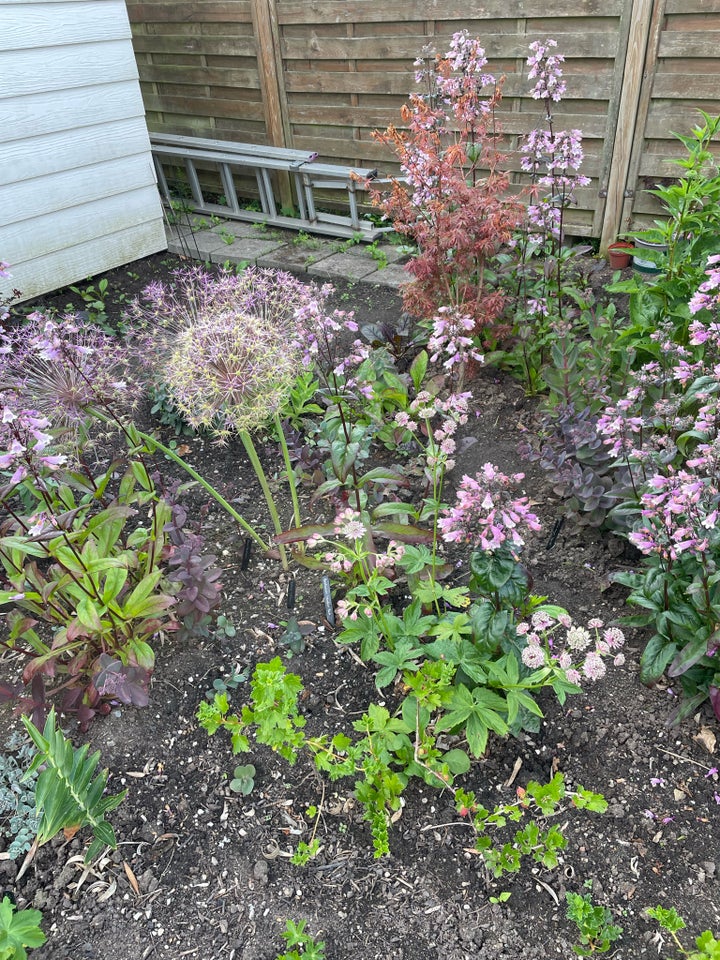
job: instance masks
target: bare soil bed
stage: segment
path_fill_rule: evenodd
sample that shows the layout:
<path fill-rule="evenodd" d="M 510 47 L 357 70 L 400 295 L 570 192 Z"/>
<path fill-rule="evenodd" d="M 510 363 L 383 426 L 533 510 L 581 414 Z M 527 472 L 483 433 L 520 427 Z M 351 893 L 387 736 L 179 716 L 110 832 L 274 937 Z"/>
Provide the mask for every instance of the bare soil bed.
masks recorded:
<path fill-rule="evenodd" d="M 277 563 L 254 554 L 248 569 L 241 571 L 241 538 L 224 514 L 212 506 L 203 526 L 207 544 L 224 568 L 222 612 L 236 623 L 237 634 L 179 641 L 171 635 L 160 641 L 148 709 L 119 708 L 93 724 L 87 736 L 111 771 L 110 790 L 128 787 L 128 798 L 111 816 L 120 844 L 88 872 L 82 868 L 83 833 L 68 842 L 61 835 L 42 849 L 26 875 L 16 884 L 17 862 L 0 859 L 0 889 L 43 911 L 47 944 L 33 953 L 35 960 L 273 960 L 282 950 L 284 921 L 305 919 L 312 934 L 326 942 L 327 960 L 426 960 L 512 960 L 570 956 L 576 930 L 565 917 L 565 891 L 586 892 L 611 909 L 624 932 L 612 955 L 620 959 L 674 955 L 670 944 L 663 945 L 643 910 L 658 903 L 679 909 L 693 938 L 706 928 L 720 928 L 720 783 L 709 771 L 718 762 L 698 737 L 702 726 L 714 726 L 708 709 L 673 730 L 666 725 L 676 699 L 666 685 L 646 690 L 637 679 L 643 636 L 631 634 L 626 663 L 562 708 L 549 695 L 540 702 L 546 716 L 538 735 L 491 740 L 488 752 L 462 780 L 488 806 L 515 797 L 518 786 L 563 772 L 568 781 L 604 793 L 610 806 L 604 816 L 566 808 L 557 817 L 570 839 L 559 869 L 548 871 L 524 863 L 519 873 L 495 881 L 473 848 L 472 833 L 456 813 L 451 795 L 411 782 L 401 815 L 391 829 L 391 856 L 374 860 L 370 833 L 351 795 L 351 783 L 323 781 L 309 761 L 292 766 L 263 747 L 248 757 L 257 768 L 254 791 L 243 797 L 228 788 L 235 761 L 226 736 L 207 737 L 194 715 L 214 679 L 286 652 L 278 623 L 287 616 L 288 578 Z M 564 509 L 536 468 L 521 460 L 516 447 L 533 425 L 533 407 L 513 381 L 484 367 L 471 384 L 477 410 L 464 432 L 474 440 L 460 456 L 449 487 L 490 460 L 507 473 L 526 472 L 525 490 L 544 524 L 523 555 L 535 579 L 532 591 L 566 607 L 576 618 L 601 617 L 609 624 L 624 612 L 624 590 L 610 583 L 611 573 L 633 562 L 621 542 L 568 520 L 549 549 L 550 532 Z M 319 575 L 298 568 L 294 615 L 312 624 L 305 650 L 288 662 L 305 683 L 308 726 L 315 731 L 348 729 L 373 700 L 393 705 L 393 692 L 375 690 L 372 671 L 334 641 L 334 631 L 325 619 Z M 220 449 L 209 440 L 183 437 L 189 461 L 252 515 L 261 497 L 239 442 Z M 396 295 L 380 287 L 337 284 L 337 306 L 355 310 L 360 321 L 397 321 L 402 307 Z M 108 275 L 114 311 L 151 279 L 166 276 L 178 261 L 159 255 Z M 320 854 L 303 867 L 291 865 L 289 855 L 312 831 L 308 805 L 319 807 Z M 73 298 L 65 291 L 44 301 L 62 307 Z M 17 723 L 6 711 L 0 718 L 3 734 Z M 242 684 L 232 696 L 237 709 L 246 695 Z M 271 467 L 277 455 L 269 443 L 263 454 Z M 0 672 L 14 670 L 12 658 L 3 658 Z M 171 464 L 159 458 L 158 467 L 172 477 Z"/>

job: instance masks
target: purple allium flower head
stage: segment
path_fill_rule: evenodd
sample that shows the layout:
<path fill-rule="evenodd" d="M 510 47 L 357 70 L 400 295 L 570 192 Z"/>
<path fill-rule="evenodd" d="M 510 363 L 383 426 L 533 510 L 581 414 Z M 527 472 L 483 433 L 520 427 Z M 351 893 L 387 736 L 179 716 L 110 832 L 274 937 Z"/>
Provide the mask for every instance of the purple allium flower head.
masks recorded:
<path fill-rule="evenodd" d="M 239 276 L 225 272 L 216 277 L 199 267 L 177 272 L 173 286 L 153 285 L 145 290 L 146 304 L 135 304 L 135 314 L 151 325 L 145 346 L 160 379 L 166 384 L 178 408 L 194 428 L 208 427 L 222 439 L 233 431 L 250 431 L 262 427 L 282 407 L 302 366 L 303 354 L 308 344 L 306 324 L 322 312 L 322 292 L 297 280 L 290 274 L 250 268 Z"/>
<path fill-rule="evenodd" d="M 28 323 L 2 335 L 3 349 L 0 356 L 0 374 L 7 385 L 12 387 L 25 403 L 37 409 L 55 426 L 77 426 L 89 422 L 88 408 L 119 404 L 128 405 L 136 401 L 140 391 L 131 374 L 127 353 L 117 339 L 103 333 L 96 327 L 71 314 L 55 318 L 35 312 L 29 316 Z"/>

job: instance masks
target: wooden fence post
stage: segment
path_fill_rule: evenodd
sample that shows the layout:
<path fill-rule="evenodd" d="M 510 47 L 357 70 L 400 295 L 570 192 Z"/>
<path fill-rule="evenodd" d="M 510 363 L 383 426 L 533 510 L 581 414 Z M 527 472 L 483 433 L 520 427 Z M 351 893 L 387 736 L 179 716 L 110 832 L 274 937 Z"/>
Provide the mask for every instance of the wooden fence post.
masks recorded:
<path fill-rule="evenodd" d="M 599 251 L 604 254 L 609 243 L 614 241 L 620 228 L 623 205 L 634 141 L 638 132 L 636 128 L 646 57 L 646 52 L 651 29 L 655 0 L 633 0 L 627 55 L 617 120 L 617 129 L 607 188 L 607 198 Z"/>
<path fill-rule="evenodd" d="M 279 30 L 275 0 L 251 0 L 251 9 L 262 102 L 267 137 L 271 146 L 292 147 L 292 136 L 289 122 L 287 100 L 284 85 Z M 293 196 L 289 178 L 287 174 L 278 174 L 278 183 L 282 207 L 293 207 Z"/>

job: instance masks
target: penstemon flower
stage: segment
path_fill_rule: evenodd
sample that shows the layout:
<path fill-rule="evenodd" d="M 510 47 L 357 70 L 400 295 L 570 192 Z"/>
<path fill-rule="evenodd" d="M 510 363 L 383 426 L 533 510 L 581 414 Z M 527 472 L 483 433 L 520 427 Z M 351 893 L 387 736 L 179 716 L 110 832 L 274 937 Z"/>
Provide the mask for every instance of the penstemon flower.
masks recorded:
<path fill-rule="evenodd" d="M 464 476 L 460 484 L 455 505 L 437 523 L 446 542 L 467 542 L 483 550 L 496 550 L 507 542 L 516 547 L 522 546 L 524 541 L 520 531 L 523 527 L 536 531 L 541 529 L 537 516 L 530 509 L 527 496 L 514 497 L 511 488 L 525 478 L 522 472 L 511 477 L 502 473 L 492 463 L 487 463 L 474 477 Z"/>
<path fill-rule="evenodd" d="M 5 495 L 29 476 L 35 477 L 41 489 L 45 489 L 42 477 L 64 465 L 68 461 L 65 455 L 54 452 L 55 439 L 48 431 L 52 426 L 49 420 L 38 411 L 19 407 L 17 395 L 7 393 L 0 393 L 0 467 L 2 471 L 13 471 L 6 486 L 0 491 Z"/>
<path fill-rule="evenodd" d="M 695 314 L 702 309 L 712 310 L 720 307 L 720 254 L 716 254 L 709 257 L 707 263 L 708 268 L 705 272 L 709 279 L 701 284 L 689 303 L 690 314 Z"/>
<path fill-rule="evenodd" d="M 548 52 L 557 47 L 557 41 L 548 38 L 544 43 L 537 41 L 530 44 L 531 55 L 527 58 L 528 72 L 528 78 L 537 80 L 535 86 L 531 92 L 531 96 L 535 99 L 541 99 L 559 101 L 566 92 L 566 87 L 561 66 L 565 59 L 562 55 Z"/>

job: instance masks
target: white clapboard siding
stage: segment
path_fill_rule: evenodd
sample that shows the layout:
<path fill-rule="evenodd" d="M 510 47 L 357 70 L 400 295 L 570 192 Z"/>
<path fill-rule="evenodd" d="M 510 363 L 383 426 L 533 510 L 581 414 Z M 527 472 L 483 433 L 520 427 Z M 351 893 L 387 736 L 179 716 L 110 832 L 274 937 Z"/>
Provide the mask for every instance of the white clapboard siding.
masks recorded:
<path fill-rule="evenodd" d="M 132 154 L 144 155 L 147 141 L 147 129 L 142 118 L 133 117 L 116 121 L 105 122 L 79 128 L 38 136 L 33 140 L 34 150 L 28 157 L 26 141 L 15 141 L 4 145 L 0 151 L 0 183 L 10 183 L 14 177 L 17 183 L 57 173 L 65 170 L 67 152 L 81 145 L 88 165 L 102 163 Z M 41 190 L 47 190 L 47 185 L 41 185 Z"/>
<path fill-rule="evenodd" d="M 165 233 L 124 0 L 0 0 L 0 259 L 10 262 L 12 278 L 0 279 L 0 299 L 18 287 L 26 300 L 166 248 Z"/>
<path fill-rule="evenodd" d="M 27 221 L 27 228 L 17 235 L 15 224 L 0 223 L 0 250 L 11 242 L 16 255 L 12 271 L 15 275 L 22 263 L 60 251 L 66 246 L 66 237 L 71 236 L 75 245 L 101 240 L 106 233 L 115 233 L 132 228 L 133 222 L 143 222 L 147 217 L 147 210 L 152 208 L 151 203 L 155 186 L 151 185 L 124 192 L 111 197 L 102 197 L 84 204 L 38 217 Z"/>
<path fill-rule="evenodd" d="M 149 156 L 141 155 L 121 158 L 89 166 L 77 167 L 36 180 L 17 182 L 0 188 L 0 206 L 3 221 L 8 224 L 25 221 L 30 218 L 94 201 L 152 183 L 154 179 L 154 171 Z"/>
<path fill-rule="evenodd" d="M 50 133 L 68 130 L 67 116 L 75 117 L 76 121 L 70 131 L 91 124 L 113 121 L 133 117 L 141 119 L 144 123 L 142 102 L 137 82 L 132 79 L 122 82 L 100 83 L 63 92 L 63 111 L 56 111 L 58 96 L 55 91 L 4 100 L 0 109 L 2 114 L 4 150 L 8 142 L 18 139 L 25 141 L 30 130 L 35 138 Z"/>
<path fill-rule="evenodd" d="M 50 91 L 62 91 L 95 83 L 102 77 L 124 80 L 137 78 L 137 69 L 134 59 L 128 59 L 127 50 L 132 48 L 128 40 L 83 43 L 58 47 L 45 47 L 29 50 L 2 51 L 2 72 L 0 76 L 0 99 Z"/>
<path fill-rule="evenodd" d="M 26 1 L 17 5 L 0 17 L 3 30 L 2 47 L 7 50 L 34 49 L 44 46 L 52 47 L 63 44 L 76 44 L 84 41 L 113 40 L 130 37 L 129 25 L 120 5 L 101 0 L 87 0 L 82 5 L 82 16 L 78 17 L 77 8 L 78 4 L 69 0 L 49 6 L 44 3 Z"/>
<path fill-rule="evenodd" d="M 130 228 L 106 236 L 103 244 L 97 240 L 66 247 L 62 250 L 31 262 L 25 262 L 11 268 L 12 278 L 4 282 L 8 290 L 13 287 L 21 290 L 23 299 L 29 299 L 57 289 L 56 278 L 60 273 L 72 277 L 62 284 L 73 283 L 131 262 L 139 257 L 136 250 L 144 248 L 152 252 L 157 240 L 157 229 L 153 220 L 145 223 L 136 223 Z"/>

